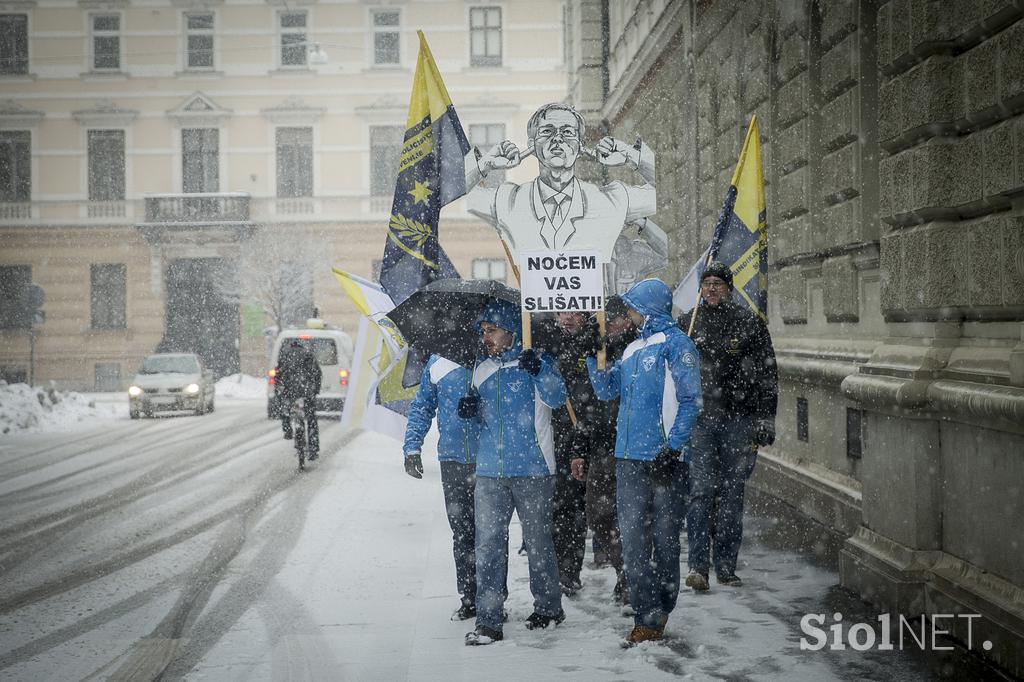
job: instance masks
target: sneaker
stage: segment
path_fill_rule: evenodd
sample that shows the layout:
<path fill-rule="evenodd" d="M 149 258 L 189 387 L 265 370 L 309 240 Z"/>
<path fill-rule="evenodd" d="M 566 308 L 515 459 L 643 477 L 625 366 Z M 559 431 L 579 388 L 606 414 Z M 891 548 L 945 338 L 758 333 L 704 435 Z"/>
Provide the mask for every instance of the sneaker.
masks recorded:
<path fill-rule="evenodd" d="M 625 646 L 630 647 L 648 641 L 658 641 L 663 639 L 663 630 L 656 628 L 636 625 L 625 639 Z"/>
<path fill-rule="evenodd" d="M 717 572 L 716 577 L 718 584 L 725 586 L 736 587 L 742 586 L 742 579 L 732 571 L 728 571 L 726 572 Z"/>
<path fill-rule="evenodd" d="M 695 591 L 707 591 L 709 588 L 708 573 L 695 570 L 691 570 L 685 580 L 685 585 L 691 588 Z"/>
<path fill-rule="evenodd" d="M 531 630 L 548 628 L 552 624 L 557 625 L 561 623 L 565 620 L 565 611 L 560 609 L 558 613 L 554 616 L 548 616 L 535 612 L 528 617 L 525 622 L 526 628 Z"/>
<path fill-rule="evenodd" d="M 283 439 L 288 440 L 292 440 L 293 436 L 292 432 L 288 431 L 283 433 Z"/>
<path fill-rule="evenodd" d="M 467 620 L 476 616 L 476 608 L 474 603 L 463 603 L 453 614 L 451 620 L 456 621 L 462 621 Z"/>
<path fill-rule="evenodd" d="M 470 646 L 479 646 L 488 645 L 503 639 L 503 634 L 500 630 L 495 630 L 486 626 L 478 625 L 474 631 L 470 632 L 465 635 L 465 645 Z"/>

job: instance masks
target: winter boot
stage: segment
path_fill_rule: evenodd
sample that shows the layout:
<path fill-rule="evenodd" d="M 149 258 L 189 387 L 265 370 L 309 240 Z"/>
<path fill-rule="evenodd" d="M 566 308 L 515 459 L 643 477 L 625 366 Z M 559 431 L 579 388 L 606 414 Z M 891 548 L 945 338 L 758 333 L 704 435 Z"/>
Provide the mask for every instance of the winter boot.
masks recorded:
<path fill-rule="evenodd" d="M 474 603 L 470 602 L 463 602 L 459 609 L 455 611 L 451 619 L 454 621 L 462 621 L 467 620 L 476 616 L 476 608 Z"/>
<path fill-rule="evenodd" d="M 663 639 L 663 630 L 661 629 L 637 625 L 633 629 L 625 639 L 625 646 L 630 647 L 648 641 L 658 641 Z"/>
<path fill-rule="evenodd" d="M 564 610 L 560 610 L 555 616 L 548 616 L 535 612 L 528 617 L 525 622 L 526 628 L 531 630 L 540 629 L 544 629 L 548 627 L 552 624 L 557 625 L 561 623 L 565 620 L 565 615 Z"/>
<path fill-rule="evenodd" d="M 624 606 L 629 604 L 629 600 L 628 589 L 624 573 L 619 573 L 613 591 L 613 602 L 618 605 Z"/>
<path fill-rule="evenodd" d="M 716 573 L 717 583 L 724 586 L 737 587 L 742 586 L 743 583 L 740 577 L 736 575 L 734 571 L 721 571 Z"/>
<path fill-rule="evenodd" d="M 691 588 L 695 591 L 707 591 L 709 588 L 708 573 L 695 570 L 691 570 L 685 580 L 685 585 Z"/>
<path fill-rule="evenodd" d="M 560 589 L 563 595 L 570 597 L 574 596 L 578 591 L 582 589 L 582 584 L 579 578 L 568 578 L 560 582 Z"/>
<path fill-rule="evenodd" d="M 500 630 L 495 630 L 486 626 L 478 625 L 475 630 L 466 634 L 464 643 L 468 646 L 479 646 L 488 645 L 503 639 L 503 634 Z"/>

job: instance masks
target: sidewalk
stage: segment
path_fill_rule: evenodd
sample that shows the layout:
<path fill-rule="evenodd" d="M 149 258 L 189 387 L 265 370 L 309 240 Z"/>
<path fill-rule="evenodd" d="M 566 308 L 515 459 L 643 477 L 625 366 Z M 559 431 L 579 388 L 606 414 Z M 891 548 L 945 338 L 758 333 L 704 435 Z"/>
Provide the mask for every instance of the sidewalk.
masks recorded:
<path fill-rule="evenodd" d="M 375 434 L 361 433 L 340 449 L 329 451 L 294 491 L 305 497 L 272 506 L 287 516 L 302 508 L 296 537 L 287 539 L 280 570 L 247 589 L 239 588 L 281 543 L 279 519 L 264 519 L 248 532 L 252 539 L 192 630 L 199 641 L 207 631 L 211 639 L 197 655 L 188 679 L 479 680 L 496 678 L 549 679 L 560 673 L 587 680 L 656 680 L 681 676 L 688 679 L 775 680 L 932 679 L 921 657 L 898 651 L 801 651 L 800 619 L 806 613 L 871 615 L 862 603 L 838 587 L 838 574 L 795 553 L 759 541 L 759 532 L 782 521 L 749 519 L 738 572 L 746 583 L 740 588 L 717 587 L 699 596 L 684 588 L 667 628 L 665 641 L 623 650 L 620 644 L 633 622 L 610 602 L 615 572 L 590 568 L 590 546 L 582 578 L 584 590 L 564 603 L 566 623 L 550 631 L 528 632 L 521 623 L 532 610 L 525 558 L 517 555 L 521 534 L 515 518 L 511 532 L 508 613 L 504 641 L 488 647 L 464 647 L 463 636 L 474 623 L 449 621 L 451 612 L 458 606 L 448 529 L 436 462 L 425 451 L 426 475 L 420 482 L 403 474 L 399 443 Z M 230 594 L 248 594 L 245 609 L 232 604 Z"/>

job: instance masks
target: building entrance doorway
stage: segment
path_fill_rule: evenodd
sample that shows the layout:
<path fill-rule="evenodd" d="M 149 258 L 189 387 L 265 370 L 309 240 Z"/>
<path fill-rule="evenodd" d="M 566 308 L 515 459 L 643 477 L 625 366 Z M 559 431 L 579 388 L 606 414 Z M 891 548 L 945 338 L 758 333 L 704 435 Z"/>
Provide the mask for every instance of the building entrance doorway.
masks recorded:
<path fill-rule="evenodd" d="M 237 373 L 240 367 L 239 356 L 240 313 L 238 304 L 226 302 L 218 293 L 217 281 L 223 281 L 226 265 L 223 258 L 195 258 L 173 260 L 167 269 L 166 286 L 165 331 L 159 352 L 195 352 L 216 377 Z"/>

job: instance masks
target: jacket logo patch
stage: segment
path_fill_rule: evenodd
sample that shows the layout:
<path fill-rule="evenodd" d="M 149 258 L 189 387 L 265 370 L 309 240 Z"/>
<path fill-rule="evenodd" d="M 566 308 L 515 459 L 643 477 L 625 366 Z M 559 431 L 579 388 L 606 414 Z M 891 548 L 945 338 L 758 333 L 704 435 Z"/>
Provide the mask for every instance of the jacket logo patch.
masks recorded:
<path fill-rule="evenodd" d="M 694 355 L 690 352 L 686 352 L 682 357 L 682 361 L 685 365 L 689 367 L 693 367 L 696 363 L 696 359 Z"/>
<path fill-rule="evenodd" d="M 650 371 L 656 362 L 656 358 L 652 356 L 647 357 L 643 358 L 642 363 L 644 367 L 645 371 Z"/>
<path fill-rule="evenodd" d="M 739 349 L 740 342 L 738 338 L 733 338 L 729 340 L 729 346 L 726 351 L 731 354 L 738 354 L 740 351 L 740 347 Z"/>
<path fill-rule="evenodd" d="M 509 383 L 509 389 L 514 393 L 518 393 L 522 387 L 524 382 L 520 380 Z"/>

